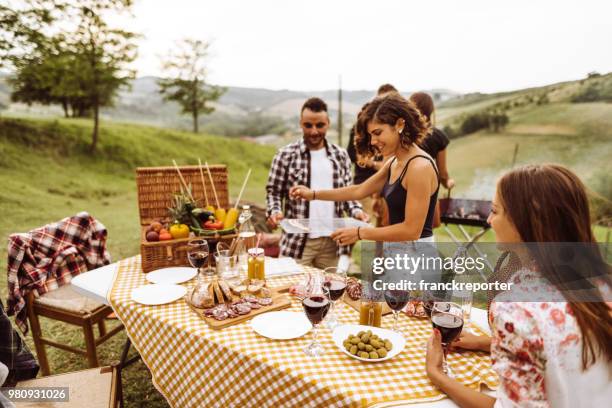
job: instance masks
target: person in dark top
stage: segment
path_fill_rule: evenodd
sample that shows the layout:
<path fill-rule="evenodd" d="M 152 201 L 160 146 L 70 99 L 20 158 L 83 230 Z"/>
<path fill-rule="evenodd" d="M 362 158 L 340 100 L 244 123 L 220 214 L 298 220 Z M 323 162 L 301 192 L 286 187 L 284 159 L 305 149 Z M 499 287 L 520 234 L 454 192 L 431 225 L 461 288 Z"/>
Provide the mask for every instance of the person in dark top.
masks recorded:
<path fill-rule="evenodd" d="M 332 233 L 332 238 L 342 245 L 348 245 L 362 239 L 384 242 L 383 251 L 386 246 L 400 252 L 407 248 L 411 241 L 423 240 L 433 242 L 432 222 L 439 186 L 437 168 L 432 158 L 418 146 L 419 141 L 429 133 L 429 124 L 413 103 L 396 94 L 390 94 L 381 98 L 377 98 L 365 105 L 359 115 L 356 127 L 355 145 L 358 155 L 367 159 L 379 154 L 389 158 L 375 174 L 360 184 L 334 189 L 316 191 L 302 185 L 291 187 L 289 194 L 293 199 L 340 201 L 361 199 L 380 191 L 389 208 L 390 225 L 383 227 L 371 227 L 341 228 Z M 394 242 L 402 245 L 388 245 Z"/>
<path fill-rule="evenodd" d="M 449 177 L 447 165 L 446 149 L 450 142 L 448 136 L 440 129 L 433 126 L 434 111 L 435 111 L 433 99 L 427 93 L 421 92 L 416 92 L 410 96 L 410 100 L 415 104 L 421 113 L 426 119 L 430 125 L 431 132 L 420 142 L 419 146 L 433 158 L 435 159 L 440 177 L 440 184 L 448 190 L 452 189 L 455 183 L 453 179 Z M 440 209 L 437 203 L 434 216 L 433 228 L 440 226 Z"/>
<path fill-rule="evenodd" d="M 355 125 L 350 129 L 347 151 L 351 160 L 354 165 L 354 184 L 361 184 L 376 173 L 384 164 L 383 157 L 379 154 L 375 155 L 371 158 L 359 158 L 354 144 L 355 138 Z M 369 215 L 371 219 L 376 219 L 376 226 L 388 225 L 388 210 L 385 203 L 378 192 L 361 200 L 359 200 L 365 212 Z M 380 86 L 377 91 L 376 97 L 382 97 L 390 93 L 400 94 L 393 85 L 387 83 Z"/>
<path fill-rule="evenodd" d="M 440 129 L 435 127 L 433 123 L 434 112 L 435 110 L 433 100 L 427 93 L 418 92 L 411 95 L 409 99 L 413 102 L 428 122 L 431 130 L 429 134 L 420 142 L 419 146 L 433 158 L 435 159 L 440 176 L 440 182 L 445 188 L 450 189 L 454 186 L 454 180 L 449 177 L 446 158 L 446 149 L 450 142 L 448 136 Z"/>

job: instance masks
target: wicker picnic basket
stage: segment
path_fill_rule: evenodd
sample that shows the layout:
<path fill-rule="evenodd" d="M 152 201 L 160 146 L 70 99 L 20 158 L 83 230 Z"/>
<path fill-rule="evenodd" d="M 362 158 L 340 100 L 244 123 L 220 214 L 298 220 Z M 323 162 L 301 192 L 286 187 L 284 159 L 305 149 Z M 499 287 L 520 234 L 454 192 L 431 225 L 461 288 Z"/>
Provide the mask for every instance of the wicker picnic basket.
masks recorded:
<path fill-rule="evenodd" d="M 169 221 L 168 209 L 172 204 L 173 195 L 181 190 L 181 182 L 175 167 L 148 167 L 146 168 L 137 168 L 136 173 L 139 212 L 141 228 L 141 260 L 143 272 L 149 272 L 161 268 L 175 266 L 187 266 L 187 244 L 189 238 L 155 242 L 146 241 L 146 228 L 152 221 L 159 220 Z M 225 165 L 210 165 L 210 170 L 220 205 L 227 209 L 229 205 L 228 178 L 228 173 Z M 200 173 L 200 166 L 181 166 L 179 170 L 186 183 L 191 186 L 193 196 L 199 205 L 205 206 L 205 196 Z M 206 169 L 202 167 L 208 200 L 212 205 L 216 205 L 213 190 Z M 215 242 L 223 240 L 232 240 L 236 234 L 205 236 L 213 250 Z"/>

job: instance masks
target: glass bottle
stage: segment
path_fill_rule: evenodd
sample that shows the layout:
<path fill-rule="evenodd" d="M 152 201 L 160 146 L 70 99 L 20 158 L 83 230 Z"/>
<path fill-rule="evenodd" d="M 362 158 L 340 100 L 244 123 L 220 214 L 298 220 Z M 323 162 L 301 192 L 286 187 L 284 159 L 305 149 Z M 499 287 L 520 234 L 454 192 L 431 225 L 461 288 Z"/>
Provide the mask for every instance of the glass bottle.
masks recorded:
<path fill-rule="evenodd" d="M 252 215 L 249 205 L 243 205 L 241 213 L 238 220 L 240 226 L 238 230 L 239 248 L 239 263 L 241 272 L 241 276 L 246 276 L 248 268 L 248 251 L 256 246 L 256 232 L 252 220 Z"/>

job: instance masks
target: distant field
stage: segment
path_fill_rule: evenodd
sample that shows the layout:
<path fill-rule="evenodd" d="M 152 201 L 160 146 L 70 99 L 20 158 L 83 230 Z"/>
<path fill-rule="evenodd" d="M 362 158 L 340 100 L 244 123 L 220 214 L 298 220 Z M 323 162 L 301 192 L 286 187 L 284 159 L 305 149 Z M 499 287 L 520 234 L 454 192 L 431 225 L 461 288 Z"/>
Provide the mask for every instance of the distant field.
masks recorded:
<path fill-rule="evenodd" d="M 456 193 L 474 198 L 486 198 L 492 195 L 496 179 L 511 167 L 515 147 L 518 143 L 517 165 L 532 163 L 554 162 L 566 165 L 578 174 L 588 186 L 595 186 L 598 176 L 612 173 L 612 163 L 609 159 L 612 155 L 612 104 L 601 103 L 575 104 L 546 104 L 535 108 L 518 110 L 512 114 L 509 127 L 500 133 L 481 132 L 465 137 L 452 140 L 448 150 L 449 170 L 457 182 Z"/>

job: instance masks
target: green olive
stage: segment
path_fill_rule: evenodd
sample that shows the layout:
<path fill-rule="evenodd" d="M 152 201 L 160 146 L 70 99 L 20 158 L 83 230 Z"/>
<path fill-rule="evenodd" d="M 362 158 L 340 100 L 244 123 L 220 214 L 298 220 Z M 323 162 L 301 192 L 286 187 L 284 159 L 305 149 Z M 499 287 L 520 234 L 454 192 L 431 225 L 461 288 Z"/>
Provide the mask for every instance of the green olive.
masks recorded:
<path fill-rule="evenodd" d="M 358 350 L 357 346 L 354 346 L 354 345 L 350 348 L 349 352 L 354 355 L 357 355 L 358 351 Z"/>
<path fill-rule="evenodd" d="M 379 356 L 376 351 L 372 351 L 369 353 L 369 357 L 372 359 L 378 359 L 379 357 Z"/>
<path fill-rule="evenodd" d="M 387 351 L 386 349 L 381 347 L 382 348 L 377 349 L 376 351 L 380 358 L 383 358 L 387 356 Z"/>
<path fill-rule="evenodd" d="M 359 342 L 357 346 L 359 349 L 360 350 L 364 350 L 366 346 L 363 342 Z"/>
<path fill-rule="evenodd" d="M 360 339 L 356 337 L 355 337 L 351 339 L 350 342 L 355 345 L 358 345 L 356 344 L 360 343 Z"/>
<path fill-rule="evenodd" d="M 365 351 L 370 352 L 374 350 L 374 347 L 373 349 L 372 345 L 367 344 L 365 347 Z"/>
<path fill-rule="evenodd" d="M 364 351 L 360 351 L 362 352 L 359 352 L 359 357 L 366 359 L 369 358 L 369 353 Z"/>
<path fill-rule="evenodd" d="M 392 348 L 392 343 L 388 340 L 387 339 L 384 343 L 384 346 L 389 352 Z"/>

